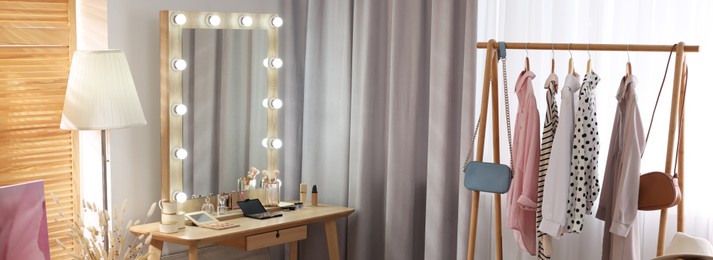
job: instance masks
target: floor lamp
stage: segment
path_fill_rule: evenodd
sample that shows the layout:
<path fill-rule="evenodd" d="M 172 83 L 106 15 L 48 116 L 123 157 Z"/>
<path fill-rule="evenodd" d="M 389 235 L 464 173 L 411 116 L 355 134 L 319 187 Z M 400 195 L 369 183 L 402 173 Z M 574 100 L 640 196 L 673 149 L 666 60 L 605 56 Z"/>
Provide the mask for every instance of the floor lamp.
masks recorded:
<path fill-rule="evenodd" d="M 102 162 L 102 176 L 103 208 L 108 214 L 107 178 L 109 157 L 108 150 L 109 139 L 108 130 L 113 129 L 147 125 L 129 67 L 123 51 L 119 50 L 101 50 L 99 51 L 75 51 L 70 69 L 69 76 L 60 128 L 70 130 L 101 130 Z M 105 233 L 105 249 L 108 247 Z"/>

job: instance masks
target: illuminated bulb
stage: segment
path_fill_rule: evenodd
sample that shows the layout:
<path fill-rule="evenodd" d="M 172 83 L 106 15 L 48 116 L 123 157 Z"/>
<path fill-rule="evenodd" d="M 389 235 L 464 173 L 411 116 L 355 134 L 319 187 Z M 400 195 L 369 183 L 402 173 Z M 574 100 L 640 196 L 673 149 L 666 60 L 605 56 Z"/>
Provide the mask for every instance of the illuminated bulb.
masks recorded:
<path fill-rule="evenodd" d="M 178 13 L 176 14 L 174 14 L 172 18 L 173 23 L 177 25 L 183 25 L 187 22 L 187 18 L 184 14 Z"/>
<path fill-rule="evenodd" d="M 271 18 L 270 22 L 273 27 L 278 28 L 282 26 L 284 21 L 283 20 L 283 19 L 277 16 Z"/>
<path fill-rule="evenodd" d="M 263 147 L 273 149 L 279 149 L 281 148 L 283 144 L 281 140 L 277 138 L 264 138 L 262 141 L 262 143 Z"/>
<path fill-rule="evenodd" d="M 275 58 L 271 60 L 270 66 L 277 69 L 281 68 L 283 64 L 282 60 L 278 58 Z"/>
<path fill-rule="evenodd" d="M 283 102 L 280 99 L 276 98 L 271 102 L 271 107 L 275 109 L 279 109 L 283 106 Z"/>
<path fill-rule="evenodd" d="M 219 25 L 221 21 L 221 18 L 219 16 L 215 15 L 208 15 L 206 20 L 208 24 L 208 25 L 215 26 Z"/>
<path fill-rule="evenodd" d="M 283 145 L 281 140 L 276 138 L 273 138 L 270 143 L 271 148 L 276 149 L 280 149 L 282 146 Z"/>
<path fill-rule="evenodd" d="M 187 196 L 186 193 L 177 191 L 176 190 L 173 194 L 173 196 L 174 200 L 180 203 L 182 203 L 186 201 L 187 200 Z"/>
<path fill-rule="evenodd" d="M 174 59 L 172 63 L 174 69 L 178 71 L 182 71 L 186 69 L 187 67 L 187 63 L 185 60 L 181 59 Z"/>
<path fill-rule="evenodd" d="M 173 154 L 176 159 L 183 160 L 187 158 L 188 154 L 187 150 L 186 150 L 182 148 L 177 148 L 175 149 Z"/>
<path fill-rule="evenodd" d="M 283 104 L 281 100 L 277 98 L 272 98 L 274 99 L 264 99 L 263 102 L 263 106 L 266 108 L 278 109 L 282 107 Z"/>
<path fill-rule="evenodd" d="M 263 66 L 267 68 L 273 68 L 277 69 L 281 68 L 283 64 L 282 60 L 278 58 L 274 58 L 270 59 L 267 58 L 263 60 Z"/>
<path fill-rule="evenodd" d="M 253 23 L 253 19 L 249 16 L 241 16 L 239 20 L 240 25 L 244 27 L 250 27 Z"/>
<path fill-rule="evenodd" d="M 176 116 L 177 115 L 181 116 L 187 113 L 187 106 L 183 104 L 175 104 L 173 107 L 173 112 Z"/>

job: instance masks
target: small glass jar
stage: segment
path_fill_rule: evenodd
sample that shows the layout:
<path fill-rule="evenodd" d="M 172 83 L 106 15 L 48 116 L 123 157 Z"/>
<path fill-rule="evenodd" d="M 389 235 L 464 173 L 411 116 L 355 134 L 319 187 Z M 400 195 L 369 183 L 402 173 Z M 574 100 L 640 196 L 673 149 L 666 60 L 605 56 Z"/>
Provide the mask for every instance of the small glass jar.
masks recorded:
<path fill-rule="evenodd" d="M 210 202 L 210 196 L 205 198 L 205 202 L 202 207 L 201 210 L 206 212 L 210 214 L 213 214 L 215 210 L 215 209 L 214 205 Z"/>
<path fill-rule="evenodd" d="M 241 178 L 238 181 L 238 191 L 244 191 L 255 190 L 256 188 L 256 180 L 255 178 L 247 177 L 248 176 Z"/>
<path fill-rule="evenodd" d="M 272 207 L 276 207 L 279 205 L 280 195 L 280 187 L 281 182 L 277 179 L 269 179 L 263 183 L 263 188 L 265 201 L 262 203 L 266 206 Z"/>
<path fill-rule="evenodd" d="M 223 194 L 219 195 L 218 196 L 218 203 L 219 203 L 217 215 L 223 215 L 227 214 L 228 206 L 227 208 L 228 196 L 229 195 Z"/>

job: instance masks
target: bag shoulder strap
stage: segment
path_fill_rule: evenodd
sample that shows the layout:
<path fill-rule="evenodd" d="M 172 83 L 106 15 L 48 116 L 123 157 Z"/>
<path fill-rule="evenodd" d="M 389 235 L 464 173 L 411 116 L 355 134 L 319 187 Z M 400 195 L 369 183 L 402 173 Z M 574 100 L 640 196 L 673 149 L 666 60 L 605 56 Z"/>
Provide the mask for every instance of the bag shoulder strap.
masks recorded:
<path fill-rule="evenodd" d="M 504 57 L 502 60 L 504 87 L 504 94 L 506 113 L 506 117 L 507 131 L 510 159 L 510 166 L 512 169 L 514 165 L 513 161 L 512 144 L 511 123 L 509 101 L 509 94 L 507 77 L 506 66 L 506 60 Z"/>
<path fill-rule="evenodd" d="M 669 54 L 666 67 L 664 73 L 663 79 L 659 90 L 655 104 L 650 121 L 650 124 L 646 135 L 645 144 L 647 144 L 654 119 L 654 118 L 659 102 L 665 82 L 671 59 L 673 51 L 674 51 L 677 44 L 674 44 Z M 645 145 L 644 150 L 644 152 L 646 147 Z M 642 152 L 642 156 L 643 158 L 643 154 Z"/>
<path fill-rule="evenodd" d="M 679 129 L 677 138 L 677 142 L 675 158 L 673 172 L 673 177 L 678 178 L 677 168 L 680 144 L 683 133 L 683 127 L 682 127 L 684 120 L 684 113 L 686 94 L 687 88 L 688 72 L 688 68 L 687 63 L 684 67 L 684 72 L 682 81 L 681 100 L 681 104 L 679 112 Z"/>
<path fill-rule="evenodd" d="M 497 54 L 499 60 L 502 60 L 503 75 L 504 89 L 504 94 L 506 109 L 506 119 L 507 127 L 508 141 L 510 156 L 510 167 L 512 168 L 513 163 L 512 148 L 511 125 L 509 107 L 508 83 L 507 76 L 506 64 L 505 51 L 505 46 L 504 42 L 500 42 L 499 49 Z M 472 139 L 469 151 L 468 151 L 463 167 L 463 171 L 465 172 L 467 165 L 471 160 L 474 151 L 474 147 L 479 129 L 479 123 L 482 115 L 479 115 L 475 123 L 475 130 Z M 497 73 L 497 67 L 493 67 L 489 76 L 489 81 L 492 87 L 493 73 Z"/>
<path fill-rule="evenodd" d="M 671 59 L 673 52 L 678 44 L 674 44 L 669 54 L 668 60 L 661 85 L 659 90 L 654 108 L 651 117 L 650 121 L 649 128 L 646 135 L 644 151 L 645 151 L 654 119 L 657 108 L 665 82 Z M 679 116 L 679 127 L 683 122 L 683 118 L 684 114 L 683 112 L 685 104 L 685 99 L 687 87 L 688 71 L 688 67 L 689 66 L 685 65 L 684 70 L 684 74 L 682 80 L 681 100 L 682 104 L 678 114 Z M 676 171 L 678 161 L 678 157 L 680 142 L 683 133 L 679 129 L 677 137 L 677 141 L 675 159 L 674 172 L 673 177 L 675 178 L 679 177 Z M 645 153 L 642 152 L 642 158 Z"/>

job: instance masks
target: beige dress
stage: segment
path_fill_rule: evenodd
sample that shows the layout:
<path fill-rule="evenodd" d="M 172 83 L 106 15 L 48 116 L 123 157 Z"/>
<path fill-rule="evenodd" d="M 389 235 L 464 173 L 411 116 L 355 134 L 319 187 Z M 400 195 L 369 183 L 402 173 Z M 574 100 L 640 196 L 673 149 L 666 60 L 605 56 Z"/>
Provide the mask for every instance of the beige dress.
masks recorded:
<path fill-rule="evenodd" d="M 604 236 L 602 255 L 602 260 L 617 259 L 628 260 L 641 259 L 640 252 L 639 232 L 637 223 L 639 182 L 641 158 L 645 144 L 645 137 L 638 107 L 635 89 L 637 81 L 634 75 L 622 79 L 617 95 L 618 102 L 605 171 L 598 211 L 595 217 L 605 221 Z"/>

